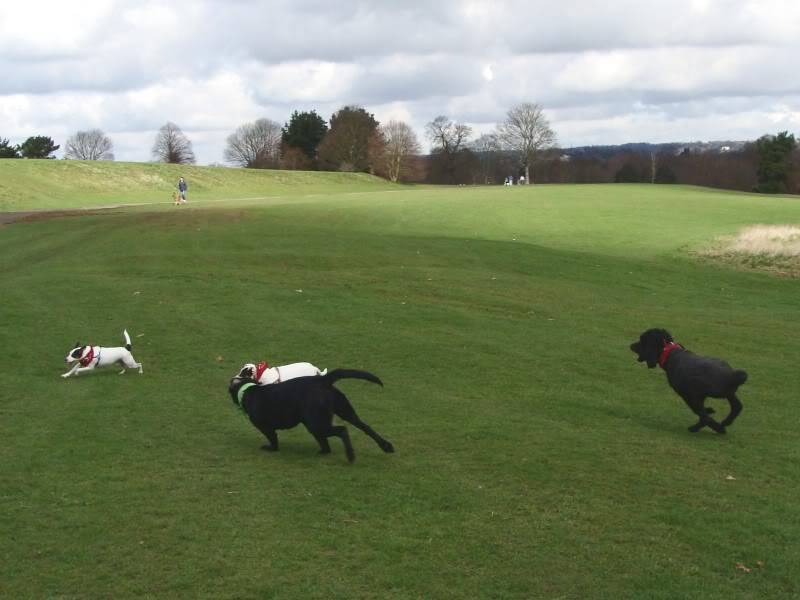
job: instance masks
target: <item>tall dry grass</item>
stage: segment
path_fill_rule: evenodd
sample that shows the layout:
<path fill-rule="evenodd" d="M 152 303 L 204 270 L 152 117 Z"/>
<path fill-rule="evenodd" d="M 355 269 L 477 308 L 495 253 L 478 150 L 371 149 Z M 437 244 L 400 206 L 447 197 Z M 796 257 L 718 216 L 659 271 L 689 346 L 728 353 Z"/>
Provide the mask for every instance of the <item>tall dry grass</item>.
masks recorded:
<path fill-rule="evenodd" d="M 762 255 L 778 257 L 800 257 L 800 226 L 792 225 L 753 225 L 744 229 L 732 239 L 725 249 L 730 252 L 752 255 Z"/>

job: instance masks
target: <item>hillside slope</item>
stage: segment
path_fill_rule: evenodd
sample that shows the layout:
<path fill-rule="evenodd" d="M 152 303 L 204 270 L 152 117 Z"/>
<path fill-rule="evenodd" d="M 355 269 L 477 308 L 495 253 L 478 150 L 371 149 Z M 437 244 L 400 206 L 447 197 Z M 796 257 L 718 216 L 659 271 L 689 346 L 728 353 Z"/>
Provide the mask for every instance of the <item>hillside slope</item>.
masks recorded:
<path fill-rule="evenodd" d="M 175 165 L 156 163 L 137 163 L 94 161 L 1 159 L 0 164 L 0 211 L 94 207 L 130 203 L 168 203 L 179 177 L 184 176 L 188 183 L 190 201 L 330 193 L 362 192 L 392 189 L 397 187 L 382 179 L 361 173 L 345 173 L 238 169 L 234 168 Z"/>

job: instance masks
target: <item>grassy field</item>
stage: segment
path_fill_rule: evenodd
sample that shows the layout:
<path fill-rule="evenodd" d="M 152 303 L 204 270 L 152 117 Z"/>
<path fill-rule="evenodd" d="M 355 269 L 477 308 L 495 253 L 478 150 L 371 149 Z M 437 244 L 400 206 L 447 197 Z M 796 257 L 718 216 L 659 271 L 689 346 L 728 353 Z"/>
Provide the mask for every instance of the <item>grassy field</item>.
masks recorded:
<path fill-rule="evenodd" d="M 616 185 L 406 189 L 307 197 L 295 203 L 252 202 L 143 207 L 87 216 L 18 223 L 0 228 L 0 328 L 5 354 L 0 422 L 0 594 L 8 598 L 697 598 L 796 598 L 800 595 L 797 496 L 800 462 L 797 354 L 799 280 L 734 269 L 694 255 L 694 250 L 750 224 L 799 223 L 799 201 L 681 187 Z M 265 358 L 274 364 L 298 361 L 371 370 L 385 381 L 384 389 L 358 381 L 340 383 L 363 418 L 395 445 L 398 453 L 385 456 L 368 437 L 350 428 L 358 459 L 349 466 L 338 443 L 330 456 L 318 456 L 315 441 L 301 428 L 280 434 L 281 452 L 265 454 L 259 433 L 235 410 L 226 393 L 227 382 L 242 363 Z M 726 436 L 687 433 L 692 416 L 658 371 L 637 364 L 628 346 L 644 328 L 666 326 L 690 350 L 723 357 L 751 375 L 741 392 L 745 410 Z M 127 326 L 145 373 L 119 376 L 112 370 L 63 381 L 63 356 L 75 340 L 116 346 Z"/>
<path fill-rule="evenodd" d="M 0 211 L 13 211 L 96 207 L 123 204 L 170 204 L 179 176 L 184 176 L 189 185 L 188 197 L 191 202 L 287 196 L 296 197 L 306 195 L 344 193 L 393 189 L 385 180 L 362 174 L 348 173 L 252 170 L 220 167 L 203 167 L 157 163 L 133 163 L 100 161 L 43 160 L 0 159 Z"/>

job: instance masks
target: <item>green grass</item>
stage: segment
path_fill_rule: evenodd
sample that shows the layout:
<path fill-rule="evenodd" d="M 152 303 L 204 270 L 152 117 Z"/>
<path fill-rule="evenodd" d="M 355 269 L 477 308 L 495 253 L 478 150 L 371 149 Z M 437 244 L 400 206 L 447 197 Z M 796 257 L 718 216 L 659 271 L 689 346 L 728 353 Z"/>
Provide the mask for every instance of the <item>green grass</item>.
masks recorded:
<path fill-rule="evenodd" d="M 670 186 L 500 186 L 493 188 L 431 188 L 303 198 L 302 202 L 227 203 L 180 207 L 156 206 L 83 217 L 14 224 L 0 228 L 0 329 L 5 355 L 0 413 L 0 597 L 409 598 L 795 598 L 800 594 L 797 504 L 800 452 L 797 365 L 799 280 L 736 270 L 691 256 L 691 250 L 750 223 L 798 223 L 798 201 Z M 226 393 L 228 378 L 245 362 L 265 358 L 274 364 L 304 360 L 329 368 L 344 366 L 372 370 L 386 382 L 383 389 L 358 381 L 340 383 L 363 418 L 395 445 L 398 453 L 385 456 L 369 438 L 350 428 L 358 460 L 348 466 L 339 443 L 323 458 L 303 428 L 281 433 L 281 452 L 264 454 L 259 433 L 235 410 Z M 665 326 L 691 350 L 723 357 L 751 374 L 740 394 L 746 408 L 727 436 L 685 431 L 694 420 L 662 375 L 637 364 L 627 345 L 649 326 Z M 146 373 L 121 377 L 110 371 L 62 381 L 63 355 L 75 340 L 117 345 L 126 326 Z"/>
<path fill-rule="evenodd" d="M 393 187 L 384 180 L 364 174 L 348 173 L 254 170 L 220 167 L 203 167 L 157 163 L 133 163 L 97 161 L 0 159 L 0 211 L 16 211 L 42 209 L 84 208 L 123 204 L 170 204 L 180 176 L 184 176 L 189 185 L 188 197 L 190 202 L 285 196 L 295 197 L 313 194 L 333 194 L 385 190 Z"/>

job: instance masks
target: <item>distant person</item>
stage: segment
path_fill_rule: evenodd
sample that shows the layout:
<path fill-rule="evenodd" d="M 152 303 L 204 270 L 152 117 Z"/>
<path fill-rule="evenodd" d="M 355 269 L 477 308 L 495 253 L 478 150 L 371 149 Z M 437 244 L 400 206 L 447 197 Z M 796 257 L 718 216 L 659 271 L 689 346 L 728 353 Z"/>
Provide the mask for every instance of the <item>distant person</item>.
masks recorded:
<path fill-rule="evenodd" d="M 180 176 L 178 183 L 178 189 L 180 193 L 181 203 L 186 203 L 186 194 L 188 186 L 184 178 Z"/>
<path fill-rule="evenodd" d="M 518 184 L 520 185 L 524 185 L 526 182 L 525 176 L 523 175 L 522 174 L 519 178 Z"/>

